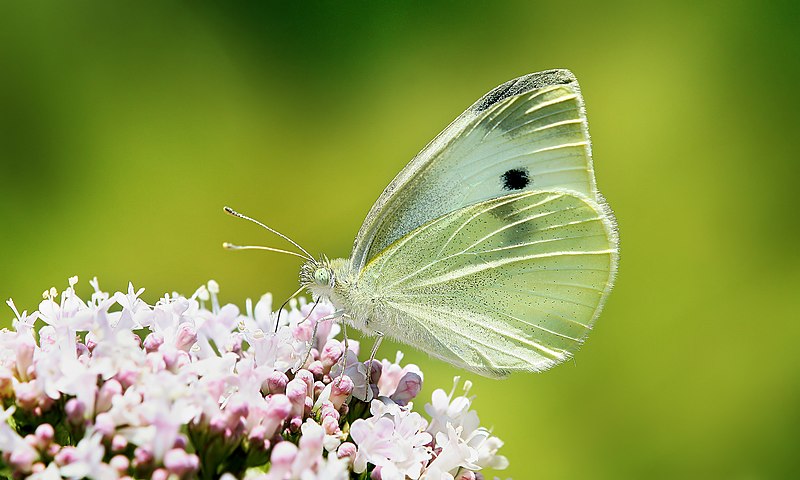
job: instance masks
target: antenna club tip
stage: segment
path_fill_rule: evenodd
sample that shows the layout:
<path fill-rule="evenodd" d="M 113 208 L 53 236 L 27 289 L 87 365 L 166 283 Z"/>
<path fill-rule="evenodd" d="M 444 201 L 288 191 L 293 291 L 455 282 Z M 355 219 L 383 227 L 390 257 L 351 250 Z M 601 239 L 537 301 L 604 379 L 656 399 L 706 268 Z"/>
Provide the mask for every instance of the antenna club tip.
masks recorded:
<path fill-rule="evenodd" d="M 227 242 L 223 242 L 222 246 L 224 249 L 228 249 L 230 250 L 235 248 L 235 246 L 231 243 Z"/>
<path fill-rule="evenodd" d="M 223 209 L 226 213 L 233 215 L 235 214 L 235 212 L 232 208 L 228 206 L 224 206 Z"/>

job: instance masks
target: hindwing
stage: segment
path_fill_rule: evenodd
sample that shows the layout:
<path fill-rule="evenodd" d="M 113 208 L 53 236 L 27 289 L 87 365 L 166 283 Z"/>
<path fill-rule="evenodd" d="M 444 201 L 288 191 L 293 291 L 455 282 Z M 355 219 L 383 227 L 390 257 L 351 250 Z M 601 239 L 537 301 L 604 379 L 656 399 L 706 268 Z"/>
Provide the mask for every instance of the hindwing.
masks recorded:
<path fill-rule="evenodd" d="M 394 322 L 387 334 L 444 360 L 485 375 L 502 376 L 513 370 L 541 371 L 569 358 L 581 344 L 598 316 L 612 285 L 617 265 L 618 243 L 612 217 L 605 207 L 585 195 L 573 191 L 552 190 L 515 193 L 464 207 L 426 223 L 390 245 L 363 268 L 358 278 L 358 288 L 375 302 L 375 328 L 381 331 L 381 321 Z"/>

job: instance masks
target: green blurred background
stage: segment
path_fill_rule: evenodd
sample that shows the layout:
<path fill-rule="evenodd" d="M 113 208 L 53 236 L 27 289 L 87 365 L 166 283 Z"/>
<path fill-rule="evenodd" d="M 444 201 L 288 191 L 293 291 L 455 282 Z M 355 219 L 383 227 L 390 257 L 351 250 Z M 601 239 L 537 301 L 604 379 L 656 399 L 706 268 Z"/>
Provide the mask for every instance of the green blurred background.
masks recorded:
<path fill-rule="evenodd" d="M 581 81 L 588 108 L 599 185 L 617 214 L 623 242 L 619 280 L 594 333 L 575 361 L 546 373 L 493 381 L 472 376 L 480 418 L 502 438 L 512 467 L 500 475 L 523 479 L 707 478 L 748 479 L 796 477 L 800 463 L 800 354 L 800 289 L 797 210 L 800 44 L 797 2 L 496 2 L 307 3 L 301 7 L 285 2 L 246 7 L 232 2 L 3 2 L 0 8 L 0 295 L 35 310 L 42 290 L 79 274 L 83 293 L 95 274 L 106 289 L 124 289 L 128 281 L 147 288 L 147 300 L 174 289 L 188 294 L 211 277 L 221 283 L 223 299 L 239 304 L 268 290 L 283 298 L 294 290 L 299 265 L 295 258 L 258 252 L 224 252 L 222 241 L 283 246 L 254 226 L 225 216 L 220 207 L 229 204 L 287 233 L 315 253 L 346 257 L 361 221 L 385 185 L 417 151 L 472 102 L 499 83 L 522 74 L 557 67 L 571 68 Z M 405 352 L 426 371 L 425 399 L 435 387 L 448 388 L 457 370 L 404 347 Z M 393 358 L 396 346 L 384 343 L 380 354 Z"/>

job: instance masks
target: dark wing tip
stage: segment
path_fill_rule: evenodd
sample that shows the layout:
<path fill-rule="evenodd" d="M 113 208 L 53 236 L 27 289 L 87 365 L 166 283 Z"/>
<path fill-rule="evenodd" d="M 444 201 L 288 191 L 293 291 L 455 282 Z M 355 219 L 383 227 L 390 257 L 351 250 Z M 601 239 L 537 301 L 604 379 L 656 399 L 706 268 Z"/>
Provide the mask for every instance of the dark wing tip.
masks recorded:
<path fill-rule="evenodd" d="M 575 76 L 569 70 L 563 69 L 554 69 L 525 75 L 504 83 L 491 91 L 485 95 L 470 108 L 476 112 L 482 112 L 498 102 L 507 98 L 529 92 L 533 90 L 553 85 L 577 83 Z"/>

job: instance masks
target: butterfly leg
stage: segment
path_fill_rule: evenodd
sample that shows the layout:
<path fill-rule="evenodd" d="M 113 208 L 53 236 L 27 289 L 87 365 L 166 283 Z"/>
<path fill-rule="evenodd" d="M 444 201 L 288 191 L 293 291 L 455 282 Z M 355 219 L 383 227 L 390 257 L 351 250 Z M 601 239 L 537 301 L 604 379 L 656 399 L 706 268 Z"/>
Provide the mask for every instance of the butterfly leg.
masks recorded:
<path fill-rule="evenodd" d="M 371 352 L 367 366 L 367 383 L 369 389 L 372 381 L 371 380 L 372 364 L 374 360 L 378 349 L 382 341 L 384 334 L 379 331 L 375 331 L 377 336 L 372 348 Z"/>
<path fill-rule="evenodd" d="M 340 377 L 343 375 L 347 365 L 347 353 L 349 349 L 346 322 L 342 320 L 341 326 L 342 324 L 342 329 L 344 349 L 343 353 L 340 360 L 342 362 L 342 366 L 341 370 Z M 347 316 L 345 313 L 342 317 L 343 318 Z"/>
<path fill-rule="evenodd" d="M 314 310 L 319 303 L 320 302 L 315 302 L 313 306 L 311 308 L 309 312 L 297 325 L 301 325 L 302 324 L 309 319 Z M 316 334 L 316 324 L 315 327 L 314 331 Z"/>
<path fill-rule="evenodd" d="M 311 351 L 316 342 L 318 326 L 322 322 L 335 320 L 344 316 L 344 310 L 338 310 L 329 315 L 317 320 L 314 324 L 311 339 L 307 350 L 301 362 L 297 364 L 294 370 L 295 372 L 304 366 L 308 359 L 311 353 Z M 299 325 L 310 317 L 310 312 L 309 315 L 297 324 Z"/>

